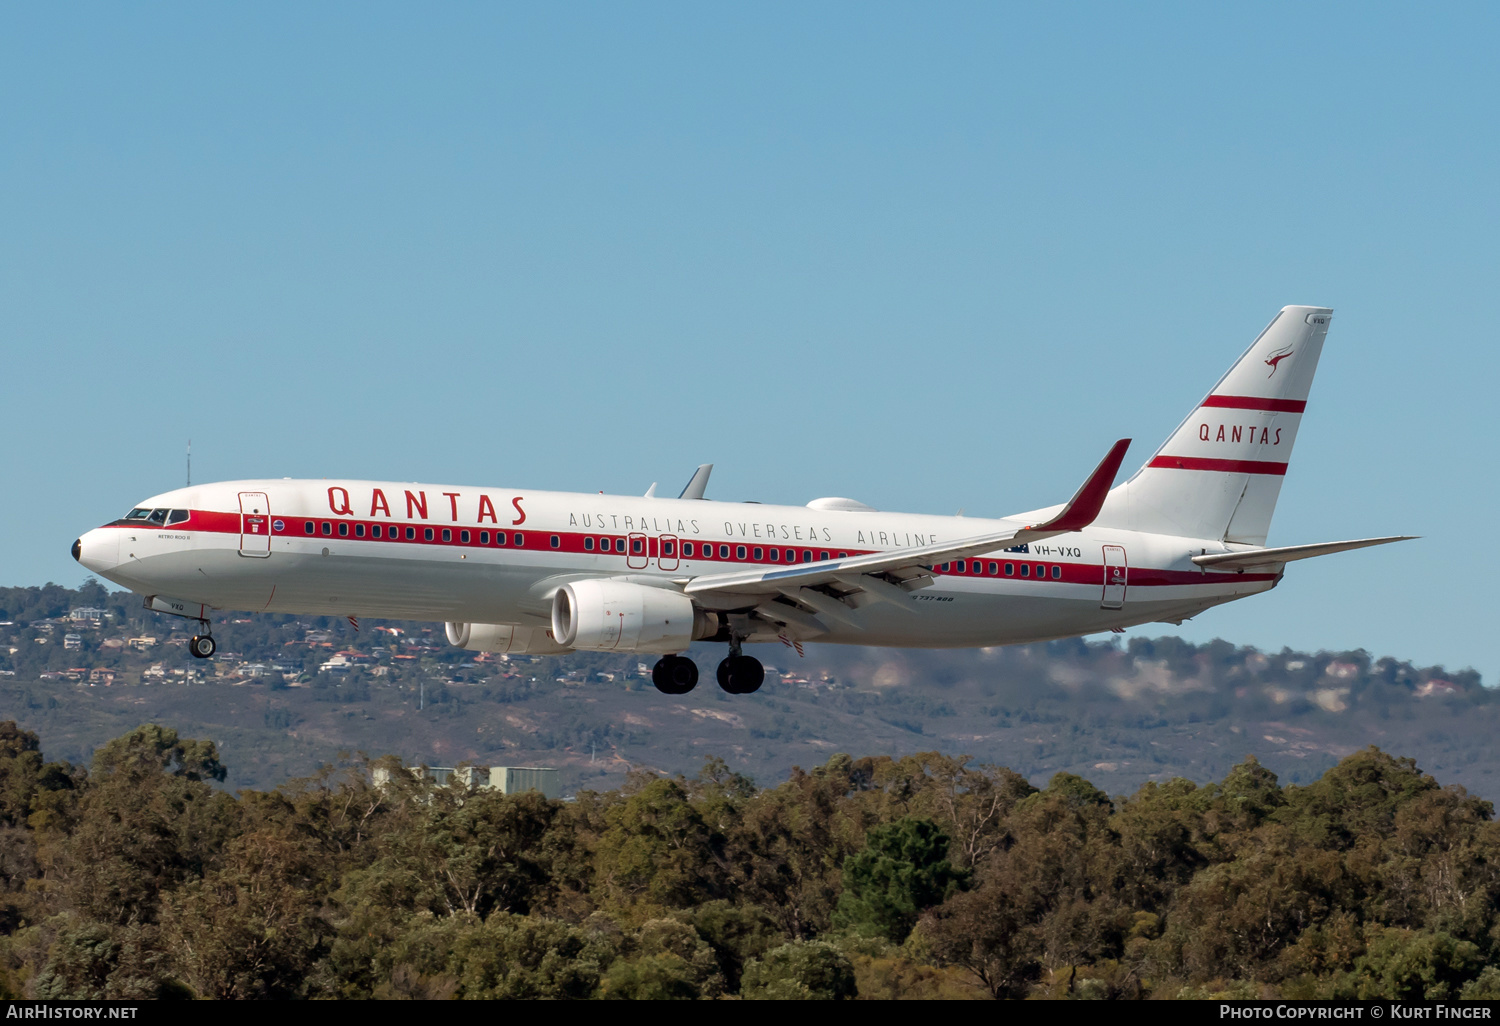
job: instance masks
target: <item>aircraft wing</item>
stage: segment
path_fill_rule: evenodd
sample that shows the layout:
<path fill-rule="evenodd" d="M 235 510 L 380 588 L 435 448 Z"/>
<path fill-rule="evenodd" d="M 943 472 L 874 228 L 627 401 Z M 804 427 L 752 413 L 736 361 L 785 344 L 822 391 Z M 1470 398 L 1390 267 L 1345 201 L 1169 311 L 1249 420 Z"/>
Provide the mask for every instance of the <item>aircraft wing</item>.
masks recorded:
<path fill-rule="evenodd" d="M 909 592 L 931 584 L 933 565 L 980 555 L 1004 548 L 1080 530 L 1096 519 L 1131 440 L 1123 439 L 1114 446 L 1070 501 L 1047 522 L 949 541 L 902 548 L 852 557 L 811 562 L 791 567 L 705 575 L 686 582 L 684 589 L 688 595 L 783 596 L 843 622 L 855 609 L 829 592 L 813 590 L 822 587 L 838 588 L 841 596 L 861 592 L 873 599 L 911 607 Z M 794 623 L 793 615 L 808 615 L 792 608 L 784 619 Z"/>
<path fill-rule="evenodd" d="M 1262 548 L 1226 553 L 1207 554 L 1191 557 L 1195 564 L 1216 569 L 1227 569 L 1240 570 L 1277 564 L 1339 552 L 1412 539 L 1416 536 L 1390 536 L 1383 537 L 1272 548 Z"/>

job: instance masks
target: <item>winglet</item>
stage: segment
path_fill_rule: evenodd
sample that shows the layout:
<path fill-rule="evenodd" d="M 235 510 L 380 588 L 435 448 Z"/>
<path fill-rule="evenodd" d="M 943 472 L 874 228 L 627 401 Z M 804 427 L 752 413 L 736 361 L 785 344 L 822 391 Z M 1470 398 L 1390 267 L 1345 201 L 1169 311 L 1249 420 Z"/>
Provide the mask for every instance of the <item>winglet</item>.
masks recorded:
<path fill-rule="evenodd" d="M 703 464 L 698 467 L 680 495 L 679 499 L 703 499 L 707 484 L 714 464 Z"/>
<path fill-rule="evenodd" d="M 1100 511 L 1131 442 L 1130 438 L 1117 441 L 1106 456 L 1072 498 L 1057 515 L 1047 522 L 1027 528 L 1027 530 L 1064 532 L 1081 530 L 1093 522 Z"/>

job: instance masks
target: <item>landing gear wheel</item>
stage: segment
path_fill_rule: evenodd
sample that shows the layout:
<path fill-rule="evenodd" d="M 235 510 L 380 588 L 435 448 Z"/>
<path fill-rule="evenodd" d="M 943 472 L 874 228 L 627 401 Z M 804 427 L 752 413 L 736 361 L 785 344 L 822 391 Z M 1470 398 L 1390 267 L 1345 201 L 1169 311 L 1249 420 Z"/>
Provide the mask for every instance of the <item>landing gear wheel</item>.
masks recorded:
<path fill-rule="evenodd" d="M 720 687 L 726 692 L 732 694 L 749 694 L 759 690 L 764 680 L 764 669 L 759 660 L 753 657 L 735 654 L 728 657 L 719 664 L 716 675 Z"/>
<path fill-rule="evenodd" d="M 205 659 L 211 657 L 216 650 L 216 644 L 211 635 L 196 635 L 190 639 L 188 647 L 191 654 L 196 658 Z"/>
<path fill-rule="evenodd" d="M 695 664 L 690 658 L 672 655 L 668 655 L 659 660 L 655 665 L 652 672 L 653 683 L 661 693 L 672 695 L 681 695 L 692 691 L 698 681 L 698 670 Z"/>

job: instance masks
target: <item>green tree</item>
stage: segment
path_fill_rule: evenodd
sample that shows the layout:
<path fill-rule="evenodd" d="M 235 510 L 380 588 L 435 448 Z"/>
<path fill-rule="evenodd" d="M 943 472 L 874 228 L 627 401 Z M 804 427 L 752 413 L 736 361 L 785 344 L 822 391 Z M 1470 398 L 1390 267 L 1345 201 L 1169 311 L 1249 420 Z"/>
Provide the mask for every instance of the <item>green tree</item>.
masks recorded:
<path fill-rule="evenodd" d="M 749 999 L 792 1000 L 839 1000 L 856 998 L 857 994 L 855 971 L 849 959 L 833 945 L 819 941 L 793 941 L 770 950 L 762 958 L 750 961 L 745 968 L 741 988 L 741 995 Z"/>
<path fill-rule="evenodd" d="M 722 854 L 723 838 L 706 823 L 679 780 L 655 780 L 604 813 L 608 827 L 600 838 L 595 853 L 595 889 L 598 902 L 641 921 L 667 909 L 685 907 L 721 896 L 727 891 L 727 867 Z"/>
<path fill-rule="evenodd" d="M 935 822 L 917 817 L 906 817 L 889 824 L 873 828 L 868 835 L 866 848 L 845 858 L 843 870 L 844 889 L 834 917 L 834 925 L 883 936 L 898 943 L 905 939 L 924 910 L 939 904 L 963 885 L 969 874 L 954 867 L 948 857 L 950 839 Z"/>

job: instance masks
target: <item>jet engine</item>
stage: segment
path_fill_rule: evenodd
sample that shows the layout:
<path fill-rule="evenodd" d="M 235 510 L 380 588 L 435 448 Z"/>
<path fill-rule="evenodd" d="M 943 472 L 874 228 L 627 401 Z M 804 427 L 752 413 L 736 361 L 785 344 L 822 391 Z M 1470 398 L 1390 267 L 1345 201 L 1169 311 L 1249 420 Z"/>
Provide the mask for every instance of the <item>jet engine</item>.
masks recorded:
<path fill-rule="evenodd" d="M 552 613 L 552 632 L 557 642 L 574 649 L 658 653 L 675 653 L 686 649 L 692 640 L 711 636 L 718 631 L 717 615 L 695 609 L 691 599 L 675 591 L 607 579 L 593 579 L 567 583 L 554 594 Z"/>
<path fill-rule="evenodd" d="M 450 644 L 471 651 L 524 654 L 560 654 L 570 650 L 566 647 L 557 643 L 547 628 L 496 624 L 462 623 L 447 622 L 444 627 Z"/>

